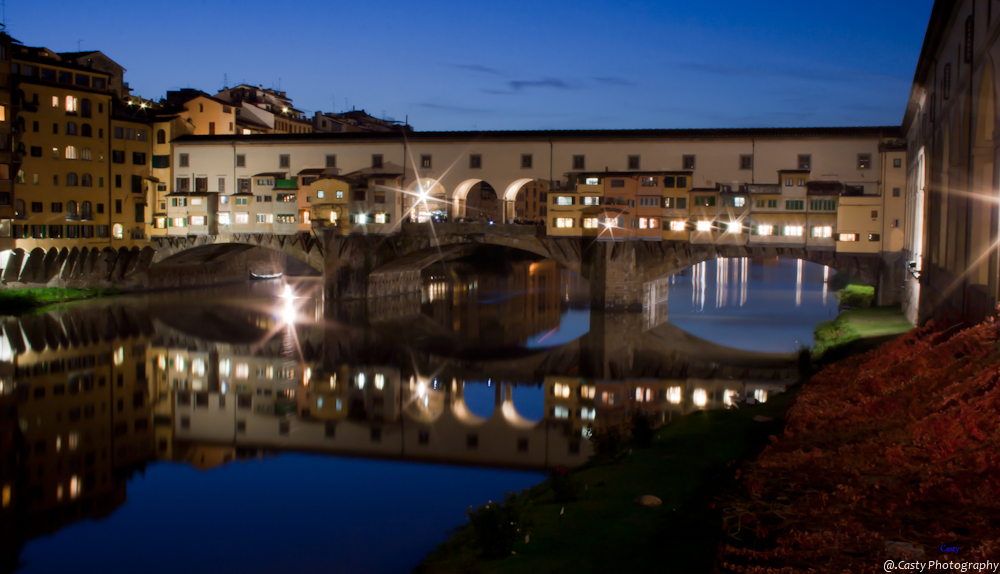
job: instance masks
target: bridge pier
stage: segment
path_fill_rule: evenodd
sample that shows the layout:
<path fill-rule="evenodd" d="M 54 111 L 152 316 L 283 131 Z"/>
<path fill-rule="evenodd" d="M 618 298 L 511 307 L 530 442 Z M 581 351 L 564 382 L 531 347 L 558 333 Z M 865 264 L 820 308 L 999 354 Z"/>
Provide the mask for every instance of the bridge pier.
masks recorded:
<path fill-rule="evenodd" d="M 595 241 L 587 248 L 589 257 L 584 257 L 583 276 L 589 280 L 591 309 L 608 309 L 630 311 L 642 311 L 645 279 L 642 269 L 636 264 L 636 242 L 607 242 Z"/>

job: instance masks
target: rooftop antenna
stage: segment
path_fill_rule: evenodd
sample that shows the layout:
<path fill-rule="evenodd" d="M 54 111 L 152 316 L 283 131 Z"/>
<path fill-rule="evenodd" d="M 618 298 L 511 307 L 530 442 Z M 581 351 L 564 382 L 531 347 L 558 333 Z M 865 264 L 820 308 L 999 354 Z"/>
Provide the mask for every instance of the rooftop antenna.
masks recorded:
<path fill-rule="evenodd" d="M 81 51 L 82 51 L 81 45 L 82 43 L 82 39 L 78 40 L 77 39 L 78 47 L 78 52 Z"/>
<path fill-rule="evenodd" d="M 225 72 L 224 75 L 224 90 L 228 89 L 228 76 Z"/>

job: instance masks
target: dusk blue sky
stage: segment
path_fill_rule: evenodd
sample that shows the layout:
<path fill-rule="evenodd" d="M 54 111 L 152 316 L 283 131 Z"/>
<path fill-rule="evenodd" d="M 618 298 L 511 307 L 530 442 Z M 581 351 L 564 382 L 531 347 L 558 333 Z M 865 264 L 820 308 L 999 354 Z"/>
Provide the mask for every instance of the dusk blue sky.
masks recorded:
<path fill-rule="evenodd" d="M 840 0 L 832 2 L 718 0 L 714 1 L 625 1 L 383 2 L 290 1 L 286 2 L 176 0 L 168 3 L 32 1 L 6 2 L 7 32 L 24 43 L 64 51 L 99 49 L 128 69 L 126 78 L 137 95 L 157 99 L 171 89 L 190 87 L 214 93 L 222 88 L 225 73 L 231 86 L 244 82 L 285 89 L 299 109 L 331 111 L 362 108 L 377 116 L 406 117 L 417 130 L 623 128 L 671 128 L 896 125 L 900 124 L 933 0 Z"/>

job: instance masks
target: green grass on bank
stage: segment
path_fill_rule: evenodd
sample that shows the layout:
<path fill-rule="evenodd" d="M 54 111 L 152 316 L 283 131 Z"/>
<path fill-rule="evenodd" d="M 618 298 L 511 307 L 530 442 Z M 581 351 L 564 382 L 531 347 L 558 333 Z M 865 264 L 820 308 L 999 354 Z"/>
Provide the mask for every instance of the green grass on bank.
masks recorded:
<path fill-rule="evenodd" d="M 97 298 L 119 294 L 118 289 L 96 288 L 53 288 L 0 290 L 0 315 L 14 315 L 28 312 L 44 306 L 78 300 Z"/>
<path fill-rule="evenodd" d="M 874 287 L 860 284 L 849 284 L 837 292 L 838 300 L 841 305 L 852 308 L 865 308 L 870 307 L 874 299 Z"/>
<path fill-rule="evenodd" d="M 899 306 L 863 308 L 845 311 L 833 320 L 820 323 L 816 328 L 814 337 L 813 358 L 824 362 L 876 346 L 887 340 L 910 330 L 913 326 L 908 322 Z"/>
<path fill-rule="evenodd" d="M 732 479 L 736 465 L 731 463 L 753 457 L 764 447 L 770 435 L 781 434 L 783 416 L 793 398 L 794 390 L 771 398 L 767 404 L 736 410 L 703 411 L 680 417 L 658 429 L 652 447 L 636 448 L 617 463 L 588 463 L 567 474 L 578 499 L 568 502 L 557 502 L 551 479 L 519 494 L 518 501 L 526 510 L 512 555 L 489 561 L 481 557 L 473 530 L 467 523 L 418 566 L 414 572 L 479 572 L 483 573 L 546 572 L 711 572 L 720 536 L 720 516 L 713 499 Z M 662 499 L 664 506 L 651 508 L 634 505 L 632 500 L 647 493 Z M 769 422 L 753 422 L 756 414 L 775 418 Z M 525 534 L 530 534 L 530 543 L 524 543 Z"/>

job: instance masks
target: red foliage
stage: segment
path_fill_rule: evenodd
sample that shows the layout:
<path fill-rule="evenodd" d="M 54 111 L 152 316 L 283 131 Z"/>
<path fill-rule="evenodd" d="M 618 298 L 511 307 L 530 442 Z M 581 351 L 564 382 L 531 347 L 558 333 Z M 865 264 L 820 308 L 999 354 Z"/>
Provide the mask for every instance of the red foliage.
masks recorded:
<path fill-rule="evenodd" d="M 962 546 L 961 561 L 996 559 L 1000 545 L 1000 358 L 997 319 L 963 330 L 925 326 L 869 352 L 830 366 L 807 382 L 790 411 L 785 434 L 770 444 L 757 460 L 741 468 L 740 493 L 725 502 L 724 516 L 727 538 L 720 549 L 719 569 L 726 572 L 771 573 L 882 571 L 883 560 L 893 557 L 886 543 L 897 540 L 933 559 L 949 560 L 936 549 L 943 544 Z"/>

